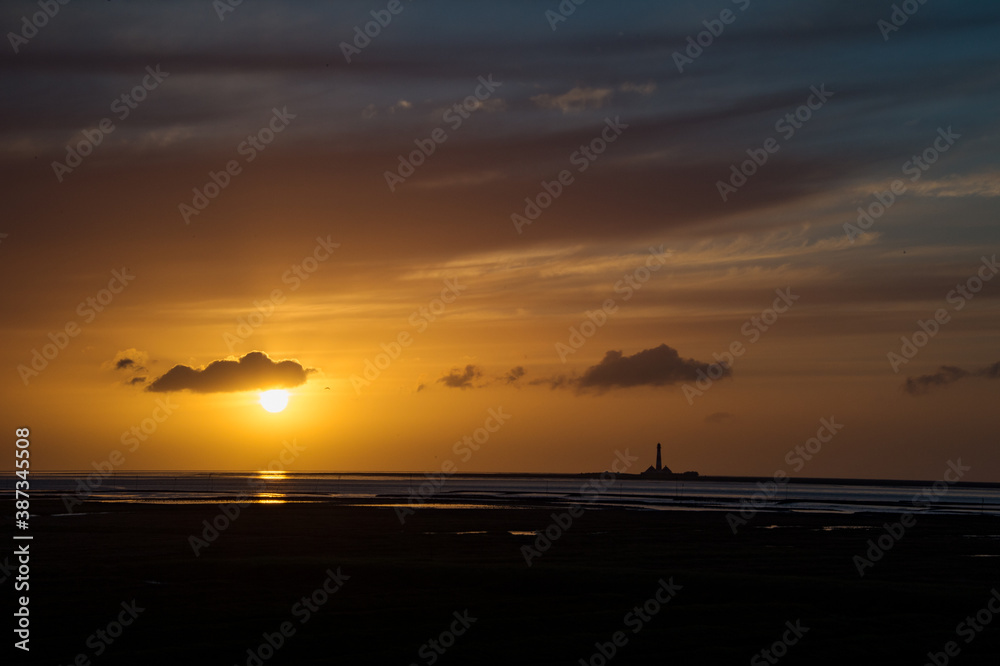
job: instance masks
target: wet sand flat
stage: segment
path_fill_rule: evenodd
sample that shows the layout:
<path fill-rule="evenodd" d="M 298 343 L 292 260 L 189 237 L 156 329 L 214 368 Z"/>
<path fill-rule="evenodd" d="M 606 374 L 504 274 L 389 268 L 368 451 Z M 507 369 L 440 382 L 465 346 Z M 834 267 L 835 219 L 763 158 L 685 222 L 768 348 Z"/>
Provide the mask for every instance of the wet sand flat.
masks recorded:
<path fill-rule="evenodd" d="M 204 520 L 224 525 L 219 505 L 88 503 L 75 516 L 51 516 L 64 511 L 59 502 L 33 504 L 32 580 L 32 663 L 155 664 L 580 664 L 671 664 L 746 663 L 787 636 L 796 641 L 779 648 L 781 664 L 923 664 L 951 640 L 960 648 L 960 664 L 993 664 L 1000 651 L 1000 616 L 967 641 L 955 627 L 985 606 L 1000 581 L 1000 518 L 985 516 L 923 516 L 860 578 L 854 561 L 897 515 L 799 513 L 759 514 L 734 536 L 721 512 L 590 510 L 554 529 L 552 513 L 565 514 L 566 507 L 421 509 L 401 524 L 392 508 L 319 503 L 249 505 L 195 556 L 191 536 L 204 537 Z M 132 602 L 135 616 L 126 627 L 111 626 Z M 535 532 L 556 536 L 545 550 Z M 808 628 L 800 637 L 788 633 L 790 625 Z M 539 548 L 528 567 L 525 546 Z"/>

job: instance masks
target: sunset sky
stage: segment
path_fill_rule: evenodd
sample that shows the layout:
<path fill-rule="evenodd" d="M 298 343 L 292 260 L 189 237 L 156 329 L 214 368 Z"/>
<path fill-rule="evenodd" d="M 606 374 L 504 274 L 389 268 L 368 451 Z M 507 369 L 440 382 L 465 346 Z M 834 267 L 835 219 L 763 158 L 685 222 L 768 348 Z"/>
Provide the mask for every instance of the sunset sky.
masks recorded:
<path fill-rule="evenodd" d="M 633 472 L 652 464 L 657 441 L 670 468 L 707 474 L 939 479 L 953 459 L 971 467 L 968 480 L 1000 481 L 997 435 L 1000 424 L 1000 267 L 1000 7 L 994 1 L 928 2 L 893 24 L 893 3 L 867 0 L 584 3 L 562 17 L 557 0 L 243 3 L 237 6 L 203 0 L 166 3 L 74 0 L 33 28 L 36 2 L 4 2 L 0 157 L 5 199 L 0 238 L 3 424 L 32 429 L 32 471 L 86 469 L 120 451 L 123 470 L 259 470 L 293 441 L 302 449 L 289 470 L 434 471 L 449 459 L 463 472 L 576 472 L 608 469 L 619 449 L 642 455 Z M 832 418 L 844 427 L 802 466 L 792 466 L 787 456 Z M 490 411 L 510 415 L 467 461 L 452 446 L 488 422 Z M 259 393 L 268 388 L 288 390 L 288 407 L 276 414 L 261 409 Z"/>

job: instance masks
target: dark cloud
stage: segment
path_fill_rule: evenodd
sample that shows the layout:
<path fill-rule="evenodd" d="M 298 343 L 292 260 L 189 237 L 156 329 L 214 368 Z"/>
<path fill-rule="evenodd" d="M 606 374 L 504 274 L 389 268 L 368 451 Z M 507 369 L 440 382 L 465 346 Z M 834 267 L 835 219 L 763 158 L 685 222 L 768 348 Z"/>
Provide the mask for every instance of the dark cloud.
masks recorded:
<path fill-rule="evenodd" d="M 134 348 L 130 348 L 116 352 L 114 358 L 102 364 L 102 369 L 113 371 L 122 385 L 129 386 L 140 386 L 147 382 L 149 372 L 146 367 L 149 363 L 148 353 Z"/>
<path fill-rule="evenodd" d="M 974 371 L 970 371 L 954 366 L 940 366 L 936 373 L 907 378 L 902 388 L 904 392 L 914 396 L 927 394 L 932 389 L 947 386 L 967 377 L 979 377 L 987 379 L 1000 379 L 1000 361 Z"/>
<path fill-rule="evenodd" d="M 481 370 L 476 365 L 468 364 L 464 370 L 454 369 L 448 374 L 438 379 L 437 382 L 445 384 L 446 387 L 466 389 L 475 387 L 472 382 L 482 376 Z"/>
<path fill-rule="evenodd" d="M 1000 379 L 1000 361 L 980 369 L 977 375 L 988 379 Z"/>
<path fill-rule="evenodd" d="M 613 388 L 626 388 L 640 386 L 663 386 L 683 382 L 693 382 L 704 376 L 714 379 L 732 376 L 732 370 L 724 363 L 714 364 L 681 358 L 677 351 L 664 343 L 657 347 L 640 351 L 631 356 L 626 356 L 620 351 L 607 351 L 601 362 L 586 369 L 582 376 L 562 374 L 531 380 L 529 386 L 547 386 L 553 389 L 565 389 L 574 388 L 579 392 L 595 389 L 601 392 Z"/>
<path fill-rule="evenodd" d="M 294 360 L 273 361 L 264 352 L 252 351 L 237 360 L 230 359 L 214 361 L 203 368 L 197 369 L 183 365 L 177 365 L 151 383 L 146 390 L 153 392 L 166 392 L 188 390 L 198 393 L 246 391 L 281 388 L 289 388 L 301 385 L 314 370 L 306 368 Z"/>
<path fill-rule="evenodd" d="M 915 377 L 908 377 L 902 389 L 911 395 L 920 395 L 929 392 L 931 388 L 949 385 L 963 378 L 970 373 L 960 368 L 952 366 L 941 366 L 937 373 Z"/>
<path fill-rule="evenodd" d="M 730 422 L 735 418 L 733 414 L 726 412 L 715 412 L 705 417 L 705 422 L 711 424 L 722 424 Z"/>
<path fill-rule="evenodd" d="M 486 377 L 482 369 L 476 365 L 470 364 L 463 369 L 454 368 L 447 374 L 435 381 L 451 388 L 470 389 L 481 389 L 498 384 L 515 385 L 527 373 L 522 366 L 516 366 L 503 375 Z M 426 384 L 421 384 L 415 389 L 419 392 L 427 388 Z"/>
<path fill-rule="evenodd" d="M 149 362 L 148 353 L 134 348 L 118 351 L 110 362 L 104 364 L 103 367 L 122 371 L 133 374 L 144 372 L 146 366 Z"/>
<path fill-rule="evenodd" d="M 522 366 L 516 366 L 509 371 L 502 379 L 508 384 L 515 383 L 523 377 L 527 373 Z"/>
<path fill-rule="evenodd" d="M 723 364 L 711 364 L 689 359 L 682 359 L 677 351 L 664 343 L 657 347 L 641 351 L 631 356 L 624 356 L 621 351 L 608 351 L 600 363 L 587 369 L 576 383 L 582 389 L 595 388 L 602 390 L 618 387 L 624 388 L 639 386 L 661 386 L 684 382 L 692 382 L 699 379 L 699 373 L 712 377 L 721 372 L 721 377 L 731 376 L 731 369 Z"/>
<path fill-rule="evenodd" d="M 536 386 L 548 386 L 552 389 L 567 388 L 573 386 L 578 379 L 567 375 L 556 375 L 556 376 L 537 379 L 529 381 L 529 385 Z"/>

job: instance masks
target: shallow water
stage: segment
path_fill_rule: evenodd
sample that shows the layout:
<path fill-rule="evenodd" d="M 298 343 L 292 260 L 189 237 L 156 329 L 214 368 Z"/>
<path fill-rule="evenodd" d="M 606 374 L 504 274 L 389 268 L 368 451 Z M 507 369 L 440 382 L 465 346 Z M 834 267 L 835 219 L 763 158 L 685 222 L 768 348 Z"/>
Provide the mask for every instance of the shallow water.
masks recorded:
<path fill-rule="evenodd" d="M 890 483 L 787 482 L 776 487 L 749 480 L 673 480 L 617 479 L 603 484 L 599 479 L 531 476 L 426 475 L 233 472 L 218 473 L 196 472 L 115 474 L 104 476 L 96 472 L 31 474 L 31 495 L 34 499 L 62 497 L 70 511 L 82 499 L 110 502 L 179 503 L 213 503 L 237 501 L 258 503 L 335 501 L 347 505 L 409 506 L 413 508 L 510 507 L 555 504 L 629 508 L 639 510 L 699 510 L 722 511 L 751 508 L 763 511 L 842 513 L 870 512 L 883 513 L 904 512 L 1000 515 L 1000 488 L 960 484 L 949 488 L 930 503 L 921 493 L 932 485 L 898 485 Z M 14 476 L 3 477 L 3 489 L 13 490 Z"/>

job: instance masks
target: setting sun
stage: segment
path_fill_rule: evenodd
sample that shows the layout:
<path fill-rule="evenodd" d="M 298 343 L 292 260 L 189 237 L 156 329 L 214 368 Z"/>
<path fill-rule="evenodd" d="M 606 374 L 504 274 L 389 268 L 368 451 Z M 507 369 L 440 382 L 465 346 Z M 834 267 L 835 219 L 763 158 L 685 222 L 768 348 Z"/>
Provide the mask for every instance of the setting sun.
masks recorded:
<path fill-rule="evenodd" d="M 273 413 L 281 412 L 287 406 L 289 395 L 287 391 L 283 390 L 270 390 L 260 393 L 260 404 L 266 410 Z"/>

